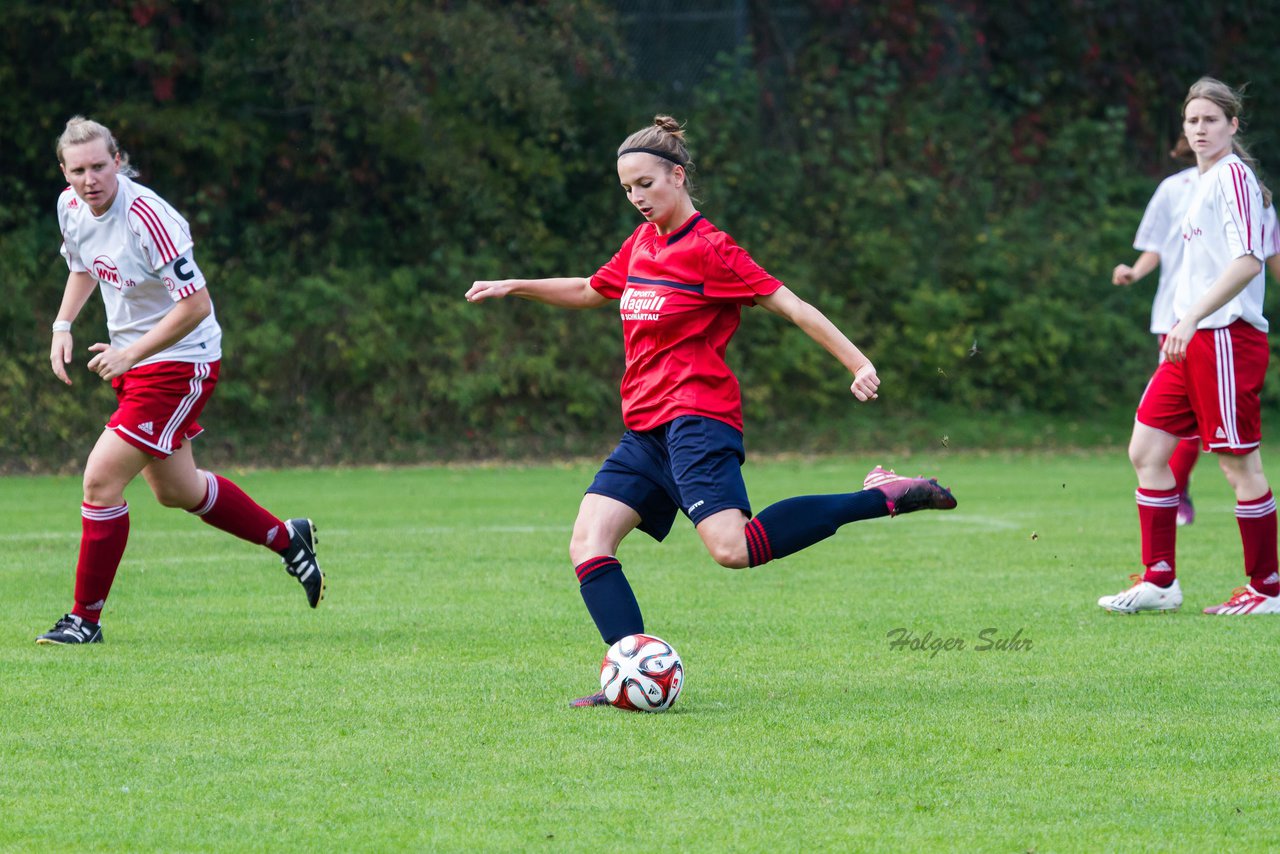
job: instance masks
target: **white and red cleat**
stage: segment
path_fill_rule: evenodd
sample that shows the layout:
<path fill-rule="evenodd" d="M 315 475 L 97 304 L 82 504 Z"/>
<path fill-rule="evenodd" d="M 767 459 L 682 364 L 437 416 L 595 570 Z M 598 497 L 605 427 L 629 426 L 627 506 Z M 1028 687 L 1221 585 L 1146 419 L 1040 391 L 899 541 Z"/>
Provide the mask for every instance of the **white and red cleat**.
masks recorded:
<path fill-rule="evenodd" d="M 1183 598 L 1177 578 L 1166 588 L 1144 580 L 1141 574 L 1134 574 L 1129 577 L 1135 583 L 1129 588 L 1114 595 L 1100 597 L 1097 603 L 1100 607 L 1115 613 L 1131 614 L 1148 611 L 1156 612 L 1175 611 L 1181 606 Z"/>
<path fill-rule="evenodd" d="M 1280 596 L 1268 596 L 1260 593 L 1250 586 L 1235 588 L 1231 597 L 1225 602 L 1219 605 L 1211 606 L 1204 609 L 1203 613 L 1211 615 L 1276 614 L 1280 614 Z"/>
<path fill-rule="evenodd" d="M 878 489 L 884 496 L 891 517 L 924 509 L 948 510 L 957 507 L 957 502 L 950 490 L 939 485 L 936 479 L 923 477 L 911 478 L 897 475 L 893 470 L 886 471 L 879 464 L 867 474 L 863 484 L 864 490 Z"/>

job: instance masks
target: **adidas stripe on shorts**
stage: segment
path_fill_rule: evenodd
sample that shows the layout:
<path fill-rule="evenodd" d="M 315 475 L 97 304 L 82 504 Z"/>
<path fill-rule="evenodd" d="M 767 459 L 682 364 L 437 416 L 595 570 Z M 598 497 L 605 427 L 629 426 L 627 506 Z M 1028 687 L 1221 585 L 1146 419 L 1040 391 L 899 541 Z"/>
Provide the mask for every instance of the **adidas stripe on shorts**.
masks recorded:
<path fill-rule="evenodd" d="M 118 405 L 106 426 L 124 441 L 157 458 L 165 458 L 181 447 L 183 440 L 193 438 L 204 430 L 196 421 L 212 393 L 218 378 L 220 362 L 200 363 L 164 361 L 133 368 L 113 381 L 112 385 L 117 395 Z"/>
<path fill-rule="evenodd" d="M 1136 420 L 1140 423 L 1182 438 L 1199 437 L 1205 450 L 1245 455 L 1259 446 L 1261 436 L 1260 395 L 1269 358 L 1267 335 L 1242 319 L 1223 328 L 1198 330 L 1189 343 L 1186 358 L 1177 364 L 1162 361 L 1149 383 L 1137 410 Z"/>

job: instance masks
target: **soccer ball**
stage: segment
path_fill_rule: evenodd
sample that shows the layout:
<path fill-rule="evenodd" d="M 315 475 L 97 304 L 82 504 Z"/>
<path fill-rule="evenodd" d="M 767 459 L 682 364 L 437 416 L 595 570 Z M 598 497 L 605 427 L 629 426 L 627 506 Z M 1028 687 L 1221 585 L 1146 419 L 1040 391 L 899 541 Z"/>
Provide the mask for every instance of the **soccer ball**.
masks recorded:
<path fill-rule="evenodd" d="M 684 675 L 681 659 L 671 645 L 656 637 L 642 634 L 625 636 L 611 646 L 603 659 L 600 677 L 601 687 L 608 702 L 612 705 L 625 710 L 653 712 L 665 711 L 674 704 L 681 691 Z"/>

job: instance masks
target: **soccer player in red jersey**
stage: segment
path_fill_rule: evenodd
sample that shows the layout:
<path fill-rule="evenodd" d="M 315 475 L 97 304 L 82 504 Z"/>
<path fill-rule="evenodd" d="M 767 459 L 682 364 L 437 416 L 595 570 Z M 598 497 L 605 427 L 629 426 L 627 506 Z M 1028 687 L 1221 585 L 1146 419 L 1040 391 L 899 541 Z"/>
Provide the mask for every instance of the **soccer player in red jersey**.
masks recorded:
<path fill-rule="evenodd" d="M 1225 602 L 1205 609 L 1205 613 L 1227 615 L 1280 613 L 1276 505 L 1261 463 L 1260 394 L 1269 357 L 1268 324 L 1263 314 L 1264 211 L 1271 206 L 1270 192 L 1258 182 L 1253 162 L 1237 138 L 1242 100 L 1229 86 L 1211 78 L 1203 78 L 1191 86 L 1183 105 L 1183 130 L 1197 158 L 1198 183 L 1183 217 L 1181 231 L 1185 244 L 1172 304 L 1178 321 L 1165 337 L 1162 360 L 1138 405 L 1129 451 L 1138 479 L 1137 493 L 1144 572 L 1128 590 L 1098 599 L 1100 607 L 1120 613 L 1175 610 L 1183 603 L 1175 565 L 1177 491 L 1169 463 L 1181 438 L 1198 436 L 1204 449 L 1214 452 L 1237 498 L 1235 509 L 1249 584 L 1236 590 Z"/>
<path fill-rule="evenodd" d="M 645 631 L 640 610 L 616 556 L 621 541 L 636 527 L 660 541 L 667 535 L 678 510 L 688 515 L 711 556 L 724 567 L 753 567 L 789 555 L 828 537 L 849 522 L 924 509 L 951 509 L 957 501 L 933 479 L 902 477 L 876 466 L 856 493 L 794 497 L 769 506 L 753 518 L 740 468 L 745 458 L 739 384 L 725 362 L 725 349 L 739 324 L 742 307 L 758 304 L 793 322 L 830 353 L 852 374 L 851 392 L 859 402 L 876 399 L 880 382 L 873 364 L 831 321 L 759 266 L 744 249 L 695 210 L 690 192 L 691 162 L 682 127 L 669 116 L 657 116 L 653 124 L 631 135 L 618 149 L 617 173 L 628 198 L 644 219 L 613 258 L 589 278 L 512 279 L 474 282 L 465 297 L 470 301 L 516 296 L 566 308 L 591 308 L 617 300 L 622 322 L 626 365 L 621 387 L 626 433 L 601 468 L 582 500 L 569 547 L 586 606 L 606 644 Z M 604 703 L 602 694 L 573 701 L 578 706 Z"/>
<path fill-rule="evenodd" d="M 82 531 L 72 610 L 36 641 L 43 644 L 101 643 L 101 612 L 125 550 L 130 526 L 124 488 L 141 473 L 161 505 L 186 509 L 206 523 L 282 555 L 287 571 L 301 582 L 313 609 L 323 596 L 324 578 L 314 555 L 314 527 L 309 519 L 281 520 L 261 507 L 231 481 L 196 467 L 189 441 L 203 431 L 197 420 L 217 382 L 221 358 L 221 333 L 203 275 L 195 261 L 189 225 L 179 213 L 150 189 L 132 180 L 135 174 L 108 128 L 77 115 L 69 121 L 57 144 L 58 160 L 69 185 L 60 196 L 57 211 L 69 273 L 62 303 L 52 327 L 51 366 L 55 376 L 70 386 L 66 366 L 73 361 L 72 323 L 96 287 L 101 294 L 107 311 L 109 343 L 93 343 L 87 368 L 115 389 L 118 405 L 87 459 L 83 480 Z"/>

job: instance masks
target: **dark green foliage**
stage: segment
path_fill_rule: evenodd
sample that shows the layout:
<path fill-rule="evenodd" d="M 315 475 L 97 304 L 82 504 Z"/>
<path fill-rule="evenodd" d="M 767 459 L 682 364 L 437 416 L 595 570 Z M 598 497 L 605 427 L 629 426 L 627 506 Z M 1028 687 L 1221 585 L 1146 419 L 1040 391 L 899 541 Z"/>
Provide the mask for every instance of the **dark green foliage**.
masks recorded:
<path fill-rule="evenodd" d="M 637 223 L 616 185 L 612 155 L 619 141 L 660 109 L 688 121 L 704 212 L 805 298 L 819 306 L 875 359 L 886 385 L 881 408 L 909 417 L 903 401 L 1001 413 L 1038 412 L 1079 419 L 1135 401 L 1155 357 L 1146 322 L 1155 277 L 1127 290 L 1108 285 L 1113 264 L 1132 260 L 1131 240 L 1144 204 L 1164 173 L 1185 86 L 1204 72 L 1249 87 L 1252 152 L 1280 174 L 1280 74 L 1269 53 L 1279 2 L 1231 3 L 1186 10 L 1155 3 L 983 4 L 965 2 L 748 4 L 752 45 L 725 53 L 693 90 L 667 88 L 663 69 L 649 67 L 653 32 L 633 2 L 623 28 L 611 4 L 556 1 L 519 3 L 386 0 L 240 3 L 157 0 L 45 3 L 18 0 L 0 5 L 0 117 L 8 138 L 0 174 L 0 470 L 71 466 L 113 405 L 110 393 L 76 364 L 72 390 L 55 381 L 47 366 L 48 331 L 65 281 L 52 205 L 63 184 L 51 148 L 67 116 L 83 112 L 111 126 L 147 182 L 189 216 L 226 336 L 223 381 L 207 413 L 202 453 L 248 461 L 389 460 L 606 450 L 617 432 L 621 344 L 613 311 L 570 313 L 521 302 L 468 306 L 461 296 L 474 278 L 591 274 Z M 752 436 L 790 446 L 790 425 L 840 430 L 850 407 L 844 370 L 800 332 L 763 311 L 749 311 L 729 357 L 740 374 Z M 92 301 L 75 327 L 78 349 L 105 337 L 100 305 Z"/>

